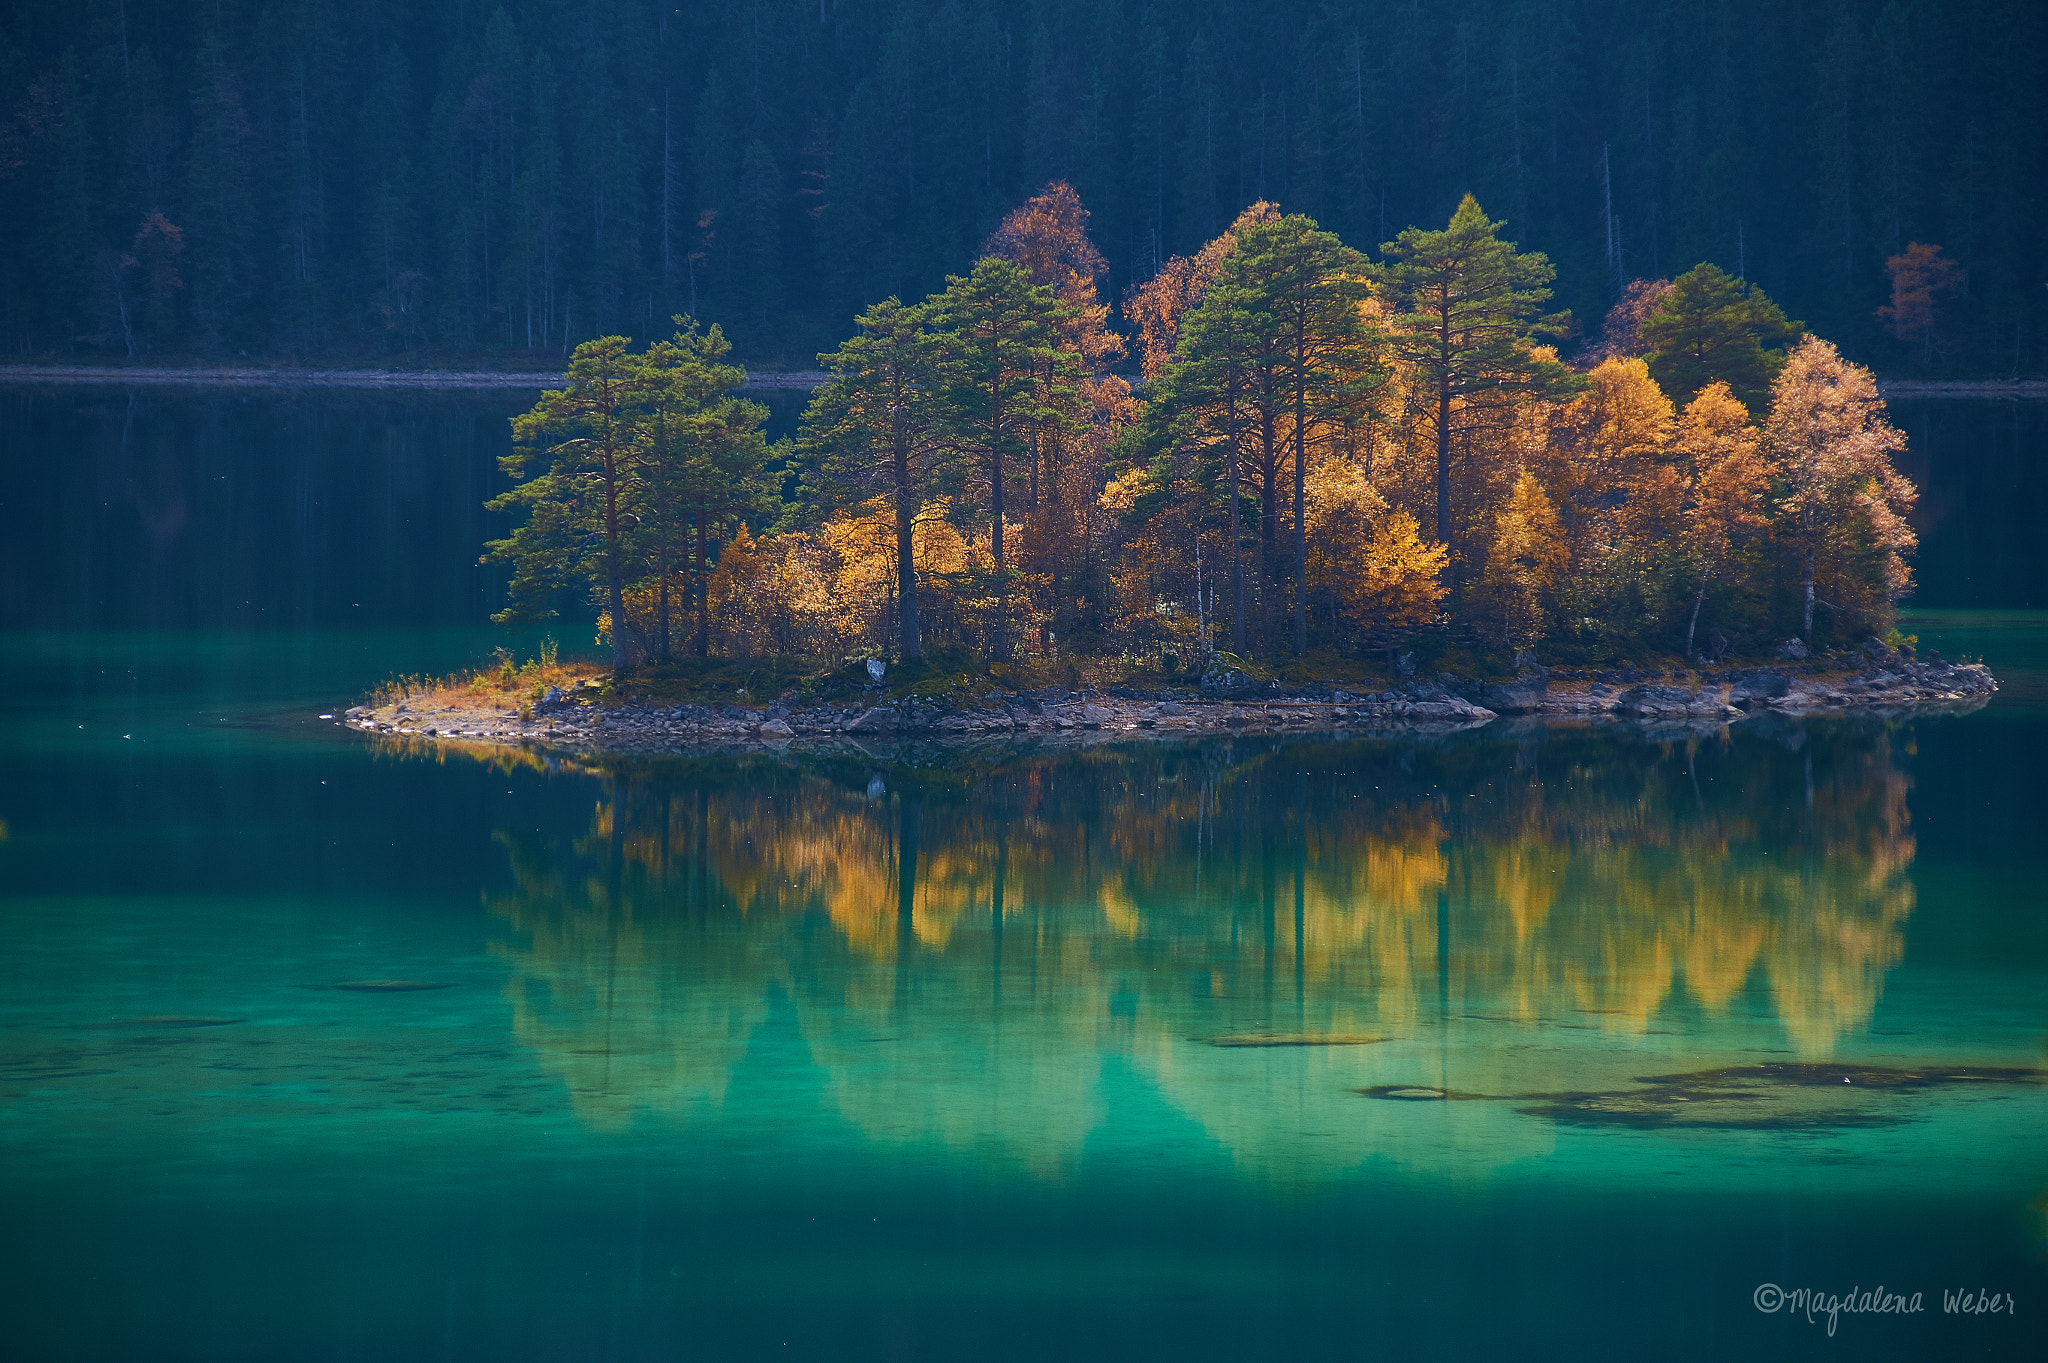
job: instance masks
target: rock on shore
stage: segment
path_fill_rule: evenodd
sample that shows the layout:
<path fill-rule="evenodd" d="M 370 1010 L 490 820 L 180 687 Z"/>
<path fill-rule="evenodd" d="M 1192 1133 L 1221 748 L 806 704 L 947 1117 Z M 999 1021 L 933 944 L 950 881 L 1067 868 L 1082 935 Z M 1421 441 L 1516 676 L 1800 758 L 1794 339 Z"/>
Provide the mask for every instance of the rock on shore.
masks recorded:
<path fill-rule="evenodd" d="M 1496 713 L 1453 694 L 1351 693 L 1214 702 L 1176 698 L 1061 691 L 1008 694 L 964 705 L 938 700 L 872 698 L 858 703 L 752 709 L 734 705 L 597 705 L 567 700 L 538 704 L 529 720 L 503 712 L 463 708 L 357 707 L 347 712 L 347 723 L 360 730 L 385 735 L 478 741 L 519 742 L 620 751 L 657 750 L 737 743 L 780 745 L 808 739 L 862 740 L 905 737 L 952 740 L 1037 738 L 1085 742 L 1117 737 L 1187 735 L 1200 733 L 1422 730 L 1444 732 L 1484 725 Z"/>
<path fill-rule="evenodd" d="M 1792 714 L 1975 708 L 1997 688 L 1985 666 L 1909 661 L 1893 654 L 1859 675 L 1807 674 L 1751 669 L 1701 677 L 1691 686 L 1663 684 L 1626 675 L 1562 682 L 1535 668 L 1508 684 L 1467 683 L 1455 677 L 1406 684 L 1401 691 L 1357 693 L 1329 686 L 1297 694 L 1216 699 L 1161 692 L 1043 691 L 994 696 L 963 703 L 944 699 L 887 699 L 878 690 L 852 703 L 752 708 L 729 704 L 600 705 L 556 692 L 535 705 L 530 719 L 498 710 L 462 707 L 355 707 L 345 717 L 351 728 L 380 735 L 619 752 L 683 751 L 725 746 L 853 745 L 880 740 L 1095 742 L 1116 739 L 1212 734 L 1451 732 L 1485 725 L 1501 714 L 1716 727 L 1759 711 Z"/>

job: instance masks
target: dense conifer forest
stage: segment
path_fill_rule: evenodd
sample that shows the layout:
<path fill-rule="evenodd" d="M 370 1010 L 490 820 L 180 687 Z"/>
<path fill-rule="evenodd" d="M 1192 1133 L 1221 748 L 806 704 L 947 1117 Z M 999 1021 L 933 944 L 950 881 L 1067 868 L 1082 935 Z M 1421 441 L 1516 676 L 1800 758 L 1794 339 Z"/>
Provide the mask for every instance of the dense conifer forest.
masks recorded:
<path fill-rule="evenodd" d="M 678 312 L 720 324 L 748 364 L 803 369 L 846 336 L 848 320 L 885 297 L 921 298 L 967 267 L 1004 214 L 1052 181 L 1069 181 L 1092 212 L 1105 300 L 1121 324 L 1128 292 L 1216 238 L 1254 201 L 1308 216 L 1373 258 L 1409 223 L 1441 224 L 1471 191 L 1517 244 L 1554 264 L 1559 353 L 1579 355 L 1633 281 L 1676 277 L 1703 260 L 1759 286 L 1852 358 L 1888 371 L 1970 374 L 2040 372 L 2048 349 L 2041 210 L 2048 165 L 2048 10 L 2025 0 L 1625 3 L 1620 0 L 1406 0 L 1402 3 L 1142 3 L 1138 0 L 742 0 L 678 6 L 618 0 L 470 0 L 432 5 L 322 0 L 12 0 L 0 22 L 0 351 L 17 357 L 366 359 L 435 356 L 559 363 L 578 342 L 607 334 L 659 337 Z"/>

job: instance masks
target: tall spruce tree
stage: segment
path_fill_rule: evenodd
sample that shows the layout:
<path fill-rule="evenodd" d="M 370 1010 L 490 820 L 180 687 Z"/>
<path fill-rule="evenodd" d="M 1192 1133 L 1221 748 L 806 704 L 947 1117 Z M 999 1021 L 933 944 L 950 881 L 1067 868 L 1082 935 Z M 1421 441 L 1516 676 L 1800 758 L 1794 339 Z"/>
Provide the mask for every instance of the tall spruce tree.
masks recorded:
<path fill-rule="evenodd" d="M 1396 310 L 1393 347 L 1412 366 L 1434 415 L 1436 450 L 1435 504 L 1437 540 L 1450 548 L 1455 584 L 1464 548 L 1454 538 L 1453 440 L 1457 408 L 1465 399 L 1487 392 L 1564 392 L 1576 384 L 1562 364 L 1535 352 L 1534 338 L 1562 330 L 1563 317 L 1541 315 L 1555 273 L 1544 254 L 1520 251 L 1497 236 L 1502 223 L 1488 220 L 1474 196 L 1467 194 L 1443 231 L 1408 228 L 1380 248 L 1387 261 L 1376 274 L 1381 293 Z"/>
<path fill-rule="evenodd" d="M 805 415 L 800 446 L 805 466 L 802 485 L 806 513 L 817 518 L 877 496 L 887 497 L 894 516 L 899 655 L 914 660 L 923 653 L 914 541 L 917 519 L 929 501 L 951 489 L 957 469 L 951 411 L 943 385 L 941 342 L 927 329 L 928 309 L 889 298 L 867 309 L 857 321 L 858 333 L 818 361 L 831 376 L 814 394 Z"/>
<path fill-rule="evenodd" d="M 486 559 L 512 563 L 511 602 L 494 620 L 543 619 L 554 614 L 548 597 L 565 586 L 580 584 L 599 589 L 610 617 L 614 672 L 624 672 L 635 652 L 624 599 L 632 536 L 645 509 L 639 360 L 628 353 L 628 338 L 610 335 L 577 346 L 562 389 L 546 391 L 532 410 L 513 419 L 515 451 L 500 461 L 506 473 L 523 481 L 486 504 L 494 512 L 526 515 L 508 537 L 488 544 Z"/>
<path fill-rule="evenodd" d="M 1306 476 L 1312 430 L 1341 410 L 1369 408 L 1388 375 L 1377 331 L 1366 324 L 1361 305 L 1369 290 L 1366 260 L 1305 216 L 1291 215 L 1276 221 L 1254 224 L 1241 233 L 1218 278 L 1219 302 L 1243 308 L 1254 330 L 1271 338 L 1266 349 L 1278 358 L 1276 405 L 1287 414 L 1292 463 L 1294 645 L 1298 653 L 1307 647 Z"/>
<path fill-rule="evenodd" d="M 770 454 L 762 429 L 768 415 L 767 407 L 739 396 L 747 371 L 728 361 L 732 348 L 717 324 L 702 332 L 693 319 L 676 317 L 679 329 L 672 339 L 653 344 L 639 360 L 636 376 L 638 443 L 641 454 L 645 513 L 637 529 L 643 557 L 656 576 L 656 653 L 666 660 L 672 653 L 671 606 L 675 565 L 689 561 L 689 597 L 695 609 L 694 652 L 702 657 L 708 650 L 707 582 L 710 526 L 767 509 L 771 491 L 763 476 Z"/>
<path fill-rule="evenodd" d="M 979 260 L 970 276 L 952 276 L 944 293 L 933 300 L 933 319 L 946 337 L 944 373 L 957 447 L 974 462 L 976 483 L 985 491 L 995 573 L 996 637 L 991 651 L 999 658 L 1009 657 L 1010 569 L 1004 543 L 1009 484 L 1029 474 L 1030 434 L 1034 428 L 1064 419 L 1065 405 L 1048 401 L 1044 373 L 1056 374 L 1073 361 L 1055 345 L 1064 310 L 1048 287 L 1033 284 L 1024 269 L 1013 261 L 992 256 Z"/>

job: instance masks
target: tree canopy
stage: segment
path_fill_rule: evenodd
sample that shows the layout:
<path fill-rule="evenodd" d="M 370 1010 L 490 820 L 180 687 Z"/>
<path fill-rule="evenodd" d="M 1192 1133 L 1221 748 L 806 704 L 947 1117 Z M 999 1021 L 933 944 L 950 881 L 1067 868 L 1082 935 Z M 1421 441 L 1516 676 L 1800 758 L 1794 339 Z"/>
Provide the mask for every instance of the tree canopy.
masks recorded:
<path fill-rule="evenodd" d="M 1712 263 L 1703 263 L 1675 278 L 1640 327 L 1641 340 L 1648 349 L 1650 372 L 1676 401 L 1687 402 L 1711 382 L 1726 382 L 1734 396 L 1753 411 L 1761 411 L 1769 399 L 1771 383 L 1785 362 L 1784 351 L 1766 347 L 1786 345 L 1803 335 L 1804 323 L 1792 321 L 1759 288 L 1731 277 Z"/>
<path fill-rule="evenodd" d="M 772 455 L 721 330 L 689 323 L 638 354 L 619 336 L 579 345 L 567 383 L 517 421 L 516 487 L 492 504 L 522 518 L 490 551 L 513 564 L 515 611 L 541 611 L 577 582 L 594 589 L 622 667 L 639 655 L 668 658 L 672 606 L 695 612 L 697 652 L 923 657 L 933 647 L 970 650 L 992 662 L 1105 654 L 1162 665 L 1307 667 L 1316 656 L 1387 660 L 1405 649 L 1476 652 L 1493 663 L 1764 650 L 1796 631 L 1819 645 L 1886 630 L 1910 579 L 1912 488 L 1891 461 L 1902 447 L 1868 370 L 1808 337 L 1769 384 L 1763 424 L 1721 376 L 1678 403 L 1649 358 L 1596 348 L 1568 364 L 1542 339 L 1569 327 L 1547 304 L 1552 266 L 1509 242 L 1470 196 L 1441 230 L 1401 232 L 1377 267 L 1311 218 L 1256 204 L 1143 295 L 1143 390 L 1106 369 L 1122 346 L 1095 289 L 1101 261 L 1072 187 L 1055 183 L 1011 213 L 973 266 L 921 300 L 871 305 L 841 346 L 818 357 L 830 377 L 812 396 L 778 502 L 763 473 Z M 1760 295 L 1707 268 L 1633 289 L 1651 345 L 1720 319 L 1737 340 L 1696 349 L 1705 362 L 1762 354 L 1756 337 L 1784 324 Z"/>

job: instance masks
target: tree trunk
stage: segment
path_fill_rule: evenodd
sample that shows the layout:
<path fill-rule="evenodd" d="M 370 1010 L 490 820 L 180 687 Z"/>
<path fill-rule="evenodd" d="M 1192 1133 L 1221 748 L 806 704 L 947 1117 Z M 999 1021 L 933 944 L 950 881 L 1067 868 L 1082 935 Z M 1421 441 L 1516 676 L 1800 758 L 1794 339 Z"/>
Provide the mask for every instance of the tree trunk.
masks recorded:
<path fill-rule="evenodd" d="M 1685 655 L 1688 660 L 1692 660 L 1694 656 L 1693 644 L 1697 621 L 1706 591 L 1704 584 L 1699 588 L 1689 620 L 1686 641 Z"/>
<path fill-rule="evenodd" d="M 1262 478 L 1260 544 L 1260 563 L 1262 572 L 1261 617 L 1262 646 L 1270 651 L 1273 643 L 1272 600 L 1276 572 L 1275 557 L 1278 529 L 1277 493 L 1276 486 L 1277 470 L 1270 376 L 1262 378 L 1260 409 L 1260 452 Z"/>
<path fill-rule="evenodd" d="M 659 567 L 660 575 L 658 606 L 659 636 L 659 656 L 664 663 L 671 660 L 670 601 L 670 571 L 667 556 L 664 551 Z"/>
<path fill-rule="evenodd" d="M 1245 648 L 1245 597 L 1242 565 L 1240 475 L 1235 396 L 1234 390 L 1227 398 L 1226 416 L 1228 447 L 1230 496 L 1231 568 L 1233 603 L 1232 652 L 1242 658 Z"/>
<path fill-rule="evenodd" d="M 997 576 L 996 635 L 990 655 L 997 660 L 1008 661 L 1009 655 L 1007 583 L 1004 544 L 1004 472 L 1001 446 L 1002 424 L 1000 389 L 1000 363 L 997 367 L 996 391 L 992 393 L 990 432 L 992 534 L 992 550 Z"/>
<path fill-rule="evenodd" d="M 696 627 L 693 651 L 699 659 L 708 655 L 708 613 L 707 609 L 708 577 L 706 570 L 706 517 L 704 507 L 700 501 L 695 517 L 696 541 L 695 551 Z"/>
<path fill-rule="evenodd" d="M 1802 640 L 1810 645 L 1811 641 L 1815 595 L 1815 581 L 1817 552 L 1809 547 L 1806 559 L 1803 588 Z"/>
<path fill-rule="evenodd" d="M 628 641 L 629 626 L 625 610 L 622 570 L 620 559 L 620 536 L 617 503 L 617 483 L 615 460 L 607 453 L 606 506 L 606 570 L 613 653 L 614 676 L 623 676 L 630 664 L 631 652 Z"/>
<path fill-rule="evenodd" d="M 1306 651 L 1305 462 L 1305 357 L 1300 346 L 1297 351 L 1294 445 L 1294 572 L 1294 619 L 1295 651 L 1298 658 Z"/>
<path fill-rule="evenodd" d="M 1450 457 L 1451 446 L 1449 418 L 1451 395 L 1448 372 L 1439 381 L 1438 405 L 1436 489 L 1437 513 L 1437 529 L 1439 541 L 1448 549 L 1451 543 L 1451 519 L 1450 508 L 1451 486 Z M 1450 555 L 1454 581 L 1458 576 L 1455 554 Z"/>
<path fill-rule="evenodd" d="M 913 660 L 921 657 L 921 647 L 914 562 L 914 521 L 916 509 L 909 471 L 908 453 L 905 440 L 899 435 L 894 448 L 894 467 L 900 622 L 900 651 L 902 659 Z"/>

